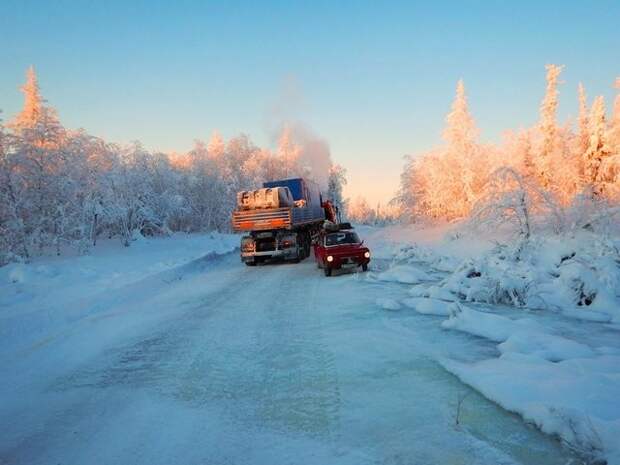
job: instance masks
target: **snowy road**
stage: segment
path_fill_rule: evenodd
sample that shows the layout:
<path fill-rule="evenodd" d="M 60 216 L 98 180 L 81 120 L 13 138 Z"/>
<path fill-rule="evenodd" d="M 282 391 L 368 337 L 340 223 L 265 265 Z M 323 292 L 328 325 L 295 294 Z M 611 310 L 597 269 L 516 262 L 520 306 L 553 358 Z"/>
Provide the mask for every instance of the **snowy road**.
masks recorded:
<path fill-rule="evenodd" d="M 399 464 L 487 464 L 491 463 L 564 464 L 571 459 L 554 441 L 476 394 L 431 360 L 427 348 L 446 336 L 429 318 L 408 311 L 389 312 L 376 305 L 377 296 L 403 293 L 398 284 L 377 282 L 360 273 L 326 279 L 310 259 L 298 265 L 283 264 L 252 268 L 241 266 L 235 253 L 216 258 L 208 257 L 84 301 L 75 302 L 60 326 L 24 347 L 13 347 L 0 355 L 0 465 L 8 464 Z M 492 351 L 493 347 L 465 335 L 451 335 L 450 352 Z M 464 397 L 458 425 L 455 424 L 457 399 Z"/>

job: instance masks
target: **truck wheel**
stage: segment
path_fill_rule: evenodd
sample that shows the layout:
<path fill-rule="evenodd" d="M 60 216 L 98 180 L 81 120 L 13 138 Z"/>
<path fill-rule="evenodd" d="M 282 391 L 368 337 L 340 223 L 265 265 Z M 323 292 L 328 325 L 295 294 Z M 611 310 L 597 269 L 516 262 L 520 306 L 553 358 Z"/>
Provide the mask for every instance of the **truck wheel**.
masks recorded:
<path fill-rule="evenodd" d="M 364 263 L 363 265 L 362 263 L 362 271 L 365 272 L 368 270 L 368 264 Z"/>
<path fill-rule="evenodd" d="M 245 261 L 245 264 L 248 266 L 256 266 L 256 262 L 254 261 Z"/>
<path fill-rule="evenodd" d="M 332 275 L 332 269 L 329 267 L 325 266 L 324 269 L 324 275 L 328 277 Z"/>

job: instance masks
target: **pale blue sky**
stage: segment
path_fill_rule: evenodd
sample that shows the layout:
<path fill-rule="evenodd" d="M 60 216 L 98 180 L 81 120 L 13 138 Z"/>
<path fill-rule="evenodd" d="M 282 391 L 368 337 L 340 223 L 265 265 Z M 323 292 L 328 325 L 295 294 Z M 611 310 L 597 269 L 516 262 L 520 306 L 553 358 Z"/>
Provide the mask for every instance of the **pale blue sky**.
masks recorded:
<path fill-rule="evenodd" d="M 140 140 L 150 149 L 187 151 L 195 138 L 207 139 L 216 128 L 227 138 L 245 131 L 258 145 L 273 146 L 273 130 L 282 116 L 300 119 L 330 143 L 334 160 L 348 168 L 351 196 L 366 190 L 372 202 L 390 197 L 397 188 L 403 155 L 421 153 L 437 145 L 458 78 L 464 78 L 472 112 L 482 131 L 482 140 L 497 141 L 503 129 L 529 126 L 537 120 L 538 105 L 544 91 L 544 64 L 550 62 L 567 65 L 562 76 L 560 118 L 565 119 L 576 114 L 576 86 L 582 80 L 590 96 L 605 95 L 609 108 L 614 94 L 612 83 L 620 73 L 620 1 L 461 1 L 447 2 L 277 1 L 263 2 L 141 1 L 56 1 L 2 0 L 0 11 L 0 104 L 5 120 L 17 112 L 22 102 L 18 89 L 28 65 L 36 66 L 43 93 L 68 127 L 80 127 L 114 142 Z"/>

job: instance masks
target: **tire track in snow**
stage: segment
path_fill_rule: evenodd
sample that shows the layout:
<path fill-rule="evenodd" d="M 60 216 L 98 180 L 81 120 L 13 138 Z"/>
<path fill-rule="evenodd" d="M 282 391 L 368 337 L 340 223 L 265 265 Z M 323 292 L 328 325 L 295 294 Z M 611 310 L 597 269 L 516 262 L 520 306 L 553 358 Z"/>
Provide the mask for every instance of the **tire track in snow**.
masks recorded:
<path fill-rule="evenodd" d="M 291 265 L 273 265 L 252 269 L 236 268 L 230 286 L 216 296 L 208 296 L 178 316 L 172 326 L 166 326 L 134 342 L 111 350 L 96 364 L 82 368 L 59 380 L 54 387 L 59 390 L 86 388 L 108 389 L 115 388 L 147 389 L 199 408 L 209 405 L 221 409 L 239 426 L 248 429 L 265 427 L 282 433 L 327 439 L 338 431 L 339 391 L 333 355 L 322 340 L 320 314 L 316 310 L 316 293 L 321 279 L 314 272 L 308 277 L 309 265 L 301 264 L 295 270 L 304 269 L 305 273 L 292 273 Z"/>

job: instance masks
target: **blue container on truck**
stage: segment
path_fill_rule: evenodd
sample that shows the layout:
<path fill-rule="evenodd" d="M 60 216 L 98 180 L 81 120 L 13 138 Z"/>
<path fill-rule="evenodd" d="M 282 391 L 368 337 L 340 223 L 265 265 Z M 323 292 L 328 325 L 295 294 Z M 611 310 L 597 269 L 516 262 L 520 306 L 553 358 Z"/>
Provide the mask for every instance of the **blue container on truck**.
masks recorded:
<path fill-rule="evenodd" d="M 263 188 L 288 187 L 296 205 L 277 208 L 242 210 L 238 209 L 233 212 L 232 224 L 234 232 L 244 232 L 249 233 L 241 239 L 241 258 L 247 265 L 254 265 L 270 258 L 281 258 L 289 260 L 298 261 L 309 256 L 312 242 L 317 235 L 326 217 L 321 193 L 318 185 L 312 181 L 302 178 L 293 178 L 289 179 L 276 180 L 263 183 Z"/>

